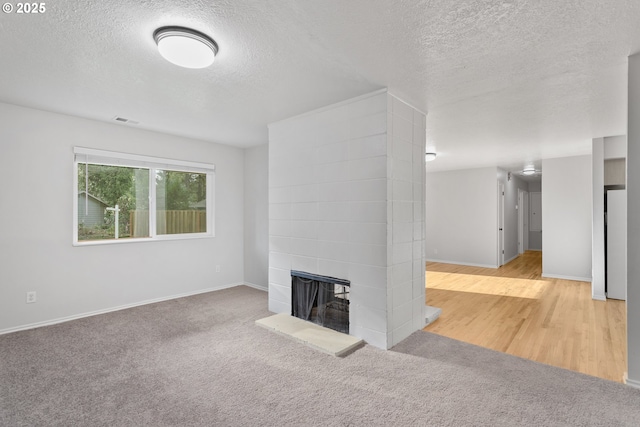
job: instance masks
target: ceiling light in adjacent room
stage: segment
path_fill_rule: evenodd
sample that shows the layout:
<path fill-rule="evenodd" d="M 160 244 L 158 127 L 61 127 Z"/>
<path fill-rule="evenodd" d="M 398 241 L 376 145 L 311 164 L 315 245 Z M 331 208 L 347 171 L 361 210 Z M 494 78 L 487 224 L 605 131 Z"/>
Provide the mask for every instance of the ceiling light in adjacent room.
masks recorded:
<path fill-rule="evenodd" d="M 522 170 L 522 174 L 525 175 L 533 175 L 537 172 L 536 171 L 534 166 L 527 166 Z"/>
<path fill-rule="evenodd" d="M 218 47 L 214 40 L 204 34 L 194 30 L 186 28 L 173 26 L 160 28 L 155 31 L 153 36 L 161 55 L 167 60 L 173 64 L 187 68 L 205 68 L 212 64 L 218 51 Z"/>
<path fill-rule="evenodd" d="M 436 156 L 436 153 L 434 152 L 429 152 L 425 153 L 425 161 L 427 162 L 435 160 Z"/>

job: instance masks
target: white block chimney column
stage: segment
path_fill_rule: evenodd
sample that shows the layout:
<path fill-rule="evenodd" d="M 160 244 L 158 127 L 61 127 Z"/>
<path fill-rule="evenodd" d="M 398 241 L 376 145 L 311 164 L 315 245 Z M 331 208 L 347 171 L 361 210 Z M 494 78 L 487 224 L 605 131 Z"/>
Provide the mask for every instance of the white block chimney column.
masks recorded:
<path fill-rule="evenodd" d="M 290 313 L 291 285 L 290 270 L 299 270 L 351 280 L 350 333 L 379 348 L 388 349 L 425 325 L 425 272 L 424 233 L 426 116 L 384 90 L 271 124 L 269 130 L 269 310 L 278 313 Z"/>

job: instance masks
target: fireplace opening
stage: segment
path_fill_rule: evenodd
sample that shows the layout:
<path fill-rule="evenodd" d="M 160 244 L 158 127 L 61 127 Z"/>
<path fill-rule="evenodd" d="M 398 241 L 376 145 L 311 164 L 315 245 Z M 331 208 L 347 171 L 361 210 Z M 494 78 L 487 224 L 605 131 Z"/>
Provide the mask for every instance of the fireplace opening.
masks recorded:
<path fill-rule="evenodd" d="M 343 333 L 349 334 L 349 297 L 350 281 L 327 276 L 318 275 L 301 271 L 291 270 L 292 283 L 291 287 L 292 309 L 291 315 Z"/>

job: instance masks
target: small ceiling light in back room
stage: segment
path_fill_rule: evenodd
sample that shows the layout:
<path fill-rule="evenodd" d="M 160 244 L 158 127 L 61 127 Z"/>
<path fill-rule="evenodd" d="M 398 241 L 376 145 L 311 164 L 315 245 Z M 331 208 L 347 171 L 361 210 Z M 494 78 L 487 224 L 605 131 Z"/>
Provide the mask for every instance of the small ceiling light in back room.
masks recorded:
<path fill-rule="evenodd" d="M 525 175 L 533 175 L 537 172 L 536 171 L 534 166 L 527 166 L 522 170 L 522 174 Z"/>
<path fill-rule="evenodd" d="M 218 50 L 218 46 L 214 40 L 208 36 L 198 31 L 182 27 L 171 26 L 157 29 L 153 35 L 159 51 L 164 58 L 173 64 L 187 68 L 192 68 L 196 69 L 208 67 L 213 63 Z"/>
<path fill-rule="evenodd" d="M 429 152 L 425 153 L 425 161 L 428 162 L 435 160 L 436 156 L 436 153 L 434 152 Z"/>

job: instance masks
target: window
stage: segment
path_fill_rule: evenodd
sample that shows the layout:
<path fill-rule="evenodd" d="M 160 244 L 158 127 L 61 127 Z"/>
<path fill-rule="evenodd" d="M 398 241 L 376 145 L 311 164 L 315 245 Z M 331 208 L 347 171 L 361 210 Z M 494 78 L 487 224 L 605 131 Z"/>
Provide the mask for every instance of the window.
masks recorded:
<path fill-rule="evenodd" d="M 157 158 L 76 147 L 74 151 L 74 244 L 91 244 L 162 239 L 213 237 L 213 197 L 214 165 Z"/>

